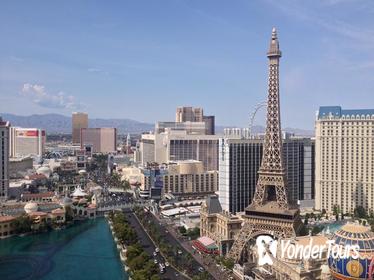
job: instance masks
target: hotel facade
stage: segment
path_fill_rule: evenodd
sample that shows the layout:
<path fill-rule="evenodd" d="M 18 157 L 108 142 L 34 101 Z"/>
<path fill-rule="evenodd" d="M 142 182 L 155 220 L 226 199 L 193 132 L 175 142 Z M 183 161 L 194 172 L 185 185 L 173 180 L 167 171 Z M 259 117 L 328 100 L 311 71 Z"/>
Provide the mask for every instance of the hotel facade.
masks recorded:
<path fill-rule="evenodd" d="M 362 205 L 366 210 L 370 211 L 374 210 L 374 115 L 374 109 L 370 110 L 361 109 L 355 110 L 345 110 L 338 106 L 330 106 L 328 107 L 320 107 L 315 124 L 316 142 L 316 184 L 315 207 L 318 211 L 324 209 L 329 212 L 333 212 L 335 205 L 344 213 L 353 213 L 355 208 Z"/>

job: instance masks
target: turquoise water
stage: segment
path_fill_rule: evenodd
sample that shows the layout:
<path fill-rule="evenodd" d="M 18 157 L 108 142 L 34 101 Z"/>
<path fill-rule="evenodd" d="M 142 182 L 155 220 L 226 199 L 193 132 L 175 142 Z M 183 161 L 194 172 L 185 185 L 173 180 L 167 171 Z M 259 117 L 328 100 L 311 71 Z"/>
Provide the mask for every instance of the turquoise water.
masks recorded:
<path fill-rule="evenodd" d="M 346 223 L 343 222 L 336 222 L 338 223 L 329 224 L 328 226 L 331 233 L 335 233 L 337 231 Z M 326 227 L 327 229 L 327 226 Z"/>
<path fill-rule="evenodd" d="M 128 277 L 123 270 L 118 254 L 107 223 L 104 218 L 97 218 L 96 220 L 86 221 L 64 230 L 22 237 L 16 237 L 0 240 L 0 279 L 13 280 L 30 279 L 53 280 L 73 279 L 86 280 L 103 279 L 126 280 Z"/>

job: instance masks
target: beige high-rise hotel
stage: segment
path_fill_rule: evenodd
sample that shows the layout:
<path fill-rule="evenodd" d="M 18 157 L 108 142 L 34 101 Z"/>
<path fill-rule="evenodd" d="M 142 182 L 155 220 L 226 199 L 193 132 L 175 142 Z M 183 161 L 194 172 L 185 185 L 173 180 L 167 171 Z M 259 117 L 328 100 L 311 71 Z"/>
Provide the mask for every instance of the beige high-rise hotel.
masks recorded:
<path fill-rule="evenodd" d="M 117 137 L 117 132 L 116 128 L 81 128 L 81 148 L 84 149 L 84 147 L 88 145 L 92 146 L 92 153 L 111 153 L 116 151 L 117 143 L 116 141 Z"/>
<path fill-rule="evenodd" d="M 320 107 L 315 124 L 316 140 L 316 175 L 315 198 L 316 209 L 320 210 L 324 209 L 329 212 L 333 212 L 335 205 L 338 205 L 340 209 L 343 213 L 352 213 L 357 206 L 363 206 L 367 211 L 374 210 L 374 110 L 358 109 L 360 110 L 345 110 L 338 106 L 330 106 L 328 107 Z"/>
<path fill-rule="evenodd" d="M 87 113 L 77 112 L 73 112 L 72 115 L 72 140 L 73 144 L 79 144 L 81 141 L 81 129 L 84 128 L 88 128 L 88 115 Z"/>

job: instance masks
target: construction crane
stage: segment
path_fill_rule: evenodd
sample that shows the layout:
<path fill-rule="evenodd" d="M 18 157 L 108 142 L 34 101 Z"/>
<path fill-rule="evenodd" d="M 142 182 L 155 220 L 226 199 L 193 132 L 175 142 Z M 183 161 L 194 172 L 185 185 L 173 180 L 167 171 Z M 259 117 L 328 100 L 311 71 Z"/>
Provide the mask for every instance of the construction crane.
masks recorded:
<path fill-rule="evenodd" d="M 254 119 L 258 111 L 262 108 L 267 106 L 267 101 L 263 101 L 259 103 L 255 106 L 255 107 L 253 112 L 252 112 L 250 116 L 249 131 L 251 137 L 252 135 L 252 130 Z"/>

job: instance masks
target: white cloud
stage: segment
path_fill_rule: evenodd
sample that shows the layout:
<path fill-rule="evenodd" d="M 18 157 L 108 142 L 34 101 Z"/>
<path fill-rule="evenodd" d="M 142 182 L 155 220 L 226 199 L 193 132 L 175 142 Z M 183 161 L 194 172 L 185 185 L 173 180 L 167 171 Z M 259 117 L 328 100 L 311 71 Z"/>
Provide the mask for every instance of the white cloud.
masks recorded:
<path fill-rule="evenodd" d="M 66 95 L 65 93 L 61 91 L 56 94 L 50 94 L 45 91 L 45 86 L 36 84 L 25 83 L 22 88 L 21 95 L 29 99 L 36 104 L 42 107 L 50 108 L 63 109 L 77 109 L 82 107 L 82 105 L 76 102 L 74 96 L 70 95 Z"/>
<path fill-rule="evenodd" d="M 102 72 L 102 70 L 97 68 L 88 68 L 88 72 Z"/>
<path fill-rule="evenodd" d="M 88 68 L 87 71 L 91 73 L 96 73 L 103 74 L 108 76 L 109 74 L 110 73 L 99 68 L 91 67 L 92 68 Z"/>

